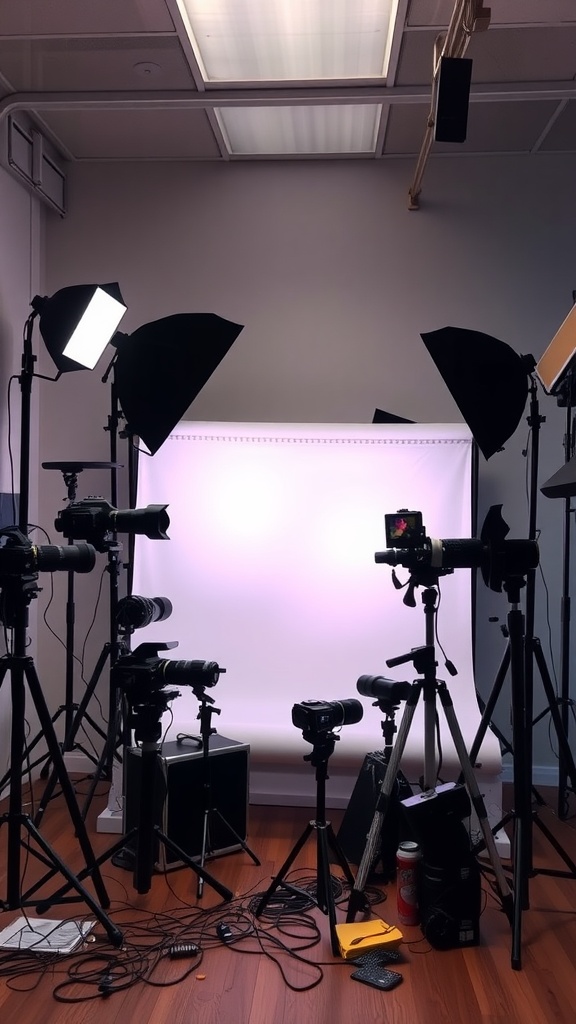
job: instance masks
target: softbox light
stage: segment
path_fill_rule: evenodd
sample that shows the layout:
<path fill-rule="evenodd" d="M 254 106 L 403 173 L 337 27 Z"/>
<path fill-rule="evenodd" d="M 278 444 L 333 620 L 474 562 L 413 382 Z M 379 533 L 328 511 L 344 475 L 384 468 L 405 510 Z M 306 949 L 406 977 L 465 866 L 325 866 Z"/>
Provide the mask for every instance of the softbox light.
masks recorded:
<path fill-rule="evenodd" d="M 64 288 L 56 292 L 51 298 L 36 296 L 30 304 L 39 317 L 39 329 L 45 345 L 60 374 L 86 368 L 93 369 L 105 348 L 115 333 L 126 309 L 117 283 L 102 285 L 77 285 Z"/>
<path fill-rule="evenodd" d="M 488 460 L 511 437 L 520 422 L 528 397 L 528 375 L 533 366 L 527 367 L 526 359 L 502 341 L 481 332 L 452 327 L 448 327 L 421 335 L 427 348 L 483 455 Z"/>
<path fill-rule="evenodd" d="M 115 366 L 115 379 L 119 402 L 127 424 L 128 431 L 142 439 L 152 455 L 159 449 L 217 367 L 244 327 L 212 314 L 176 314 L 145 324 L 130 335 L 118 334 L 114 340 L 117 350 Z"/>

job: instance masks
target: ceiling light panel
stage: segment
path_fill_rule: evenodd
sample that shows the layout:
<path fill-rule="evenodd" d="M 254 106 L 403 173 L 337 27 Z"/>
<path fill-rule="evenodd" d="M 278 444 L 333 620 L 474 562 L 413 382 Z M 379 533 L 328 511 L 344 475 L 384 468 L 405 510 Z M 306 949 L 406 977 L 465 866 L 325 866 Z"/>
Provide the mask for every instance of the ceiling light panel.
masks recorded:
<path fill-rule="evenodd" d="M 374 155 L 381 108 L 378 104 L 335 104 L 325 105 L 220 108 L 216 111 L 230 154 L 234 156 L 355 155 Z"/>
<path fill-rule="evenodd" d="M 242 0 L 177 0 L 205 78 L 206 82 L 268 82 L 376 79 L 385 77 L 397 0 Z"/>

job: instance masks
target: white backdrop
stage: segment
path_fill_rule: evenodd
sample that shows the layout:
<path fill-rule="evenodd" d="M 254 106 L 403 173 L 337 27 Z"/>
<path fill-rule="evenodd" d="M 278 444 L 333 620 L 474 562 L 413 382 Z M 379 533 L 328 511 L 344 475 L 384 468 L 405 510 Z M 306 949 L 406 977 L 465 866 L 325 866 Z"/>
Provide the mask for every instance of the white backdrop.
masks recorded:
<path fill-rule="evenodd" d="M 182 423 L 153 458 L 140 458 L 138 505 L 168 503 L 170 542 L 136 538 L 134 594 L 168 597 L 175 607 L 171 618 L 137 631 L 131 641 L 134 650 L 140 642 L 178 640 L 178 648 L 159 657 L 214 660 L 227 669 L 215 688 L 208 691 L 222 712 L 212 720 L 220 733 L 251 743 L 252 756 L 268 762 L 291 761 L 309 751 L 290 717 L 293 704 L 308 699 L 360 698 L 364 706 L 363 721 L 343 728 L 333 759 L 335 764 L 360 763 L 364 753 L 382 746 L 381 713 L 356 692 L 357 678 L 366 673 L 411 680 L 416 675 L 411 663 L 389 671 L 384 661 L 425 643 L 425 623 L 420 590 L 416 591 L 417 608 L 403 605 L 404 592 L 393 589 L 390 567 L 374 562 L 374 552 L 386 548 L 383 514 L 403 507 L 422 511 L 428 536 L 444 538 L 471 536 L 471 437 L 465 425 L 353 425 L 237 424 L 232 423 Z M 455 680 L 438 670 L 449 686 L 459 722 L 468 744 L 474 738 L 479 721 L 472 671 L 470 570 L 460 569 L 440 580 L 439 639 L 459 671 Z M 181 686 L 181 696 L 173 702 L 169 738 L 182 731 L 197 732 L 198 701 L 190 690 Z M 481 755 L 498 772 L 501 753 L 489 732 Z M 418 708 L 411 733 L 411 747 L 422 746 L 422 707 Z M 446 725 L 442 723 L 444 757 L 454 757 Z M 400 566 L 397 573 L 405 581 L 409 575 Z"/>

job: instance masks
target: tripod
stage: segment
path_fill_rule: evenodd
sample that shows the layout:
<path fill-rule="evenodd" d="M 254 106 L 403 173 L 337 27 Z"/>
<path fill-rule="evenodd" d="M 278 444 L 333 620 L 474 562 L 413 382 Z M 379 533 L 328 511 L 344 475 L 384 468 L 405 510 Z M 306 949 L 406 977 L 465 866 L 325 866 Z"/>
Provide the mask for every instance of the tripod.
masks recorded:
<path fill-rule="evenodd" d="M 569 873 L 554 871 L 540 872 L 576 878 L 576 866 L 531 809 L 531 794 L 533 790 L 538 804 L 543 805 L 544 801 L 534 789 L 532 779 L 533 726 L 546 714 L 550 714 L 560 750 L 560 767 L 559 786 L 565 791 L 568 776 L 572 790 L 576 793 L 576 764 L 570 748 L 567 732 L 568 701 L 565 676 L 568 670 L 567 644 L 567 623 L 563 621 L 562 703 L 560 707 L 539 640 L 534 634 L 536 569 L 530 569 L 522 576 L 510 576 L 504 583 L 512 608 L 508 616 L 517 635 L 515 641 L 522 654 L 513 654 L 513 637 L 508 623 L 509 639 L 500 664 L 492 690 L 485 704 L 479 728 L 470 751 L 470 760 L 474 762 L 490 722 L 509 669 L 512 682 L 512 710 L 515 723 L 521 715 L 523 728 L 513 728 L 513 743 L 504 745 L 512 754 L 514 766 L 516 811 L 525 824 L 521 830 L 523 905 L 528 906 L 527 879 L 535 872 L 533 866 L 532 829 L 526 825 L 530 817 L 540 828 L 569 869 Z M 532 430 L 529 502 L 529 542 L 536 539 L 536 520 L 539 444 L 539 431 L 542 418 L 539 413 L 535 383 L 532 379 L 529 424 Z M 546 710 L 533 719 L 534 687 L 534 664 L 538 669 L 547 702 Z M 520 589 L 526 586 L 525 616 L 518 627 L 518 619 L 522 616 L 518 606 Z M 513 661 L 523 658 L 521 682 L 514 684 L 514 670 L 518 676 L 521 670 Z M 564 595 L 564 613 L 568 609 Z M 565 574 L 564 586 L 568 587 Z"/>
<path fill-rule="evenodd" d="M 140 895 L 150 891 L 156 847 L 158 843 L 189 867 L 204 882 L 208 884 L 226 901 L 232 900 L 232 891 L 212 877 L 209 873 L 164 833 L 154 819 L 158 802 L 156 798 L 158 779 L 162 774 L 158 770 L 161 730 L 161 718 L 170 701 L 179 695 L 178 691 L 160 690 L 147 692 L 136 705 L 127 694 L 129 707 L 128 720 L 134 730 L 135 740 L 141 744 L 141 771 L 138 822 L 136 826 L 97 860 L 98 866 L 127 848 L 133 850 L 135 840 L 135 855 L 133 877 L 134 887 Z"/>
<path fill-rule="evenodd" d="M 493 836 L 488 821 L 485 807 L 464 742 L 449 693 L 445 683 L 437 679 L 434 641 L 437 589 L 428 584 L 440 574 L 430 571 L 421 577 L 427 585 L 422 595 L 426 626 L 426 645 L 399 657 L 389 659 L 386 664 L 391 667 L 412 661 L 420 677 L 412 684 L 398 731 L 397 741 L 389 761 L 364 852 L 350 896 L 347 921 L 353 921 L 357 912 L 367 910 L 364 892 L 367 877 L 377 854 L 382 827 L 389 805 L 399 766 L 419 698 L 423 694 L 424 706 L 424 795 L 433 793 L 436 780 L 435 729 L 436 707 L 436 695 L 439 696 L 464 776 L 472 804 L 476 812 L 496 880 L 503 908 L 511 922 L 513 907 L 513 898 L 498 857 Z"/>
<path fill-rule="evenodd" d="M 214 855 L 214 850 L 211 839 L 211 825 L 214 819 L 221 823 L 238 844 L 250 857 L 256 865 L 260 865 L 260 861 L 244 840 L 237 833 L 215 805 L 213 801 L 209 755 L 209 737 L 217 731 L 211 725 L 211 714 L 220 714 L 220 709 L 214 706 L 214 700 L 206 694 L 204 688 L 196 685 L 193 690 L 200 702 L 200 708 L 197 716 L 200 721 L 200 734 L 199 741 L 202 747 L 203 822 L 200 866 L 203 868 L 207 858 Z M 199 873 L 197 892 L 198 899 L 202 898 L 204 879 Z M 191 739 L 196 737 L 181 736 L 180 739 Z"/>
<path fill-rule="evenodd" d="M 10 742 L 10 792 L 8 812 L 0 817 L 0 824 L 8 824 L 7 899 L 0 902 L 0 909 L 13 909 L 36 905 L 40 913 L 55 903 L 83 900 L 103 926 L 112 944 L 119 948 L 124 938 L 101 908 L 109 906 L 109 901 L 68 776 L 53 724 L 32 659 L 27 654 L 28 605 L 38 592 L 36 568 L 40 549 L 34 549 L 27 537 L 30 484 L 30 440 L 31 394 L 35 359 L 32 348 L 33 312 L 26 322 L 20 379 L 21 393 L 20 484 L 19 529 L 7 530 L 8 542 L 0 553 L 0 565 L 4 562 L 6 574 L 0 573 L 0 586 L 2 597 L 2 622 L 13 634 L 13 653 L 0 661 L 0 687 L 9 672 L 11 683 L 12 712 Z M 22 772 L 25 755 L 26 684 L 29 690 L 86 864 L 83 877 L 92 876 L 101 907 L 43 837 L 29 815 L 23 813 Z M 21 888 L 22 847 L 48 867 L 48 872 L 24 893 Z M 59 892 L 47 898 L 30 899 L 58 872 L 67 880 L 66 892 L 73 888 L 77 896 L 62 900 Z M 34 840 L 40 850 L 34 849 L 29 840 Z"/>
<path fill-rule="evenodd" d="M 104 740 L 107 734 L 87 712 L 88 700 L 84 701 L 82 715 L 78 716 L 79 704 L 74 701 L 75 621 L 75 573 L 69 570 L 67 582 L 65 659 L 65 700 L 52 718 L 55 723 L 63 713 L 65 730 L 62 749 L 64 753 L 78 749 L 96 766 L 97 758 L 81 744 L 76 741 L 76 736 L 85 717 L 92 729 Z M 111 469 L 111 463 L 95 462 L 44 462 L 41 467 L 50 470 L 57 470 L 62 472 L 69 502 L 76 501 L 78 474 L 85 469 Z M 55 788 L 55 778 L 52 774 L 49 785 L 42 796 L 36 822 L 40 822 L 43 811 Z M 47 779 L 49 772 L 49 762 L 42 768 L 41 777 Z M 73 545 L 73 538 L 69 538 L 68 543 Z M 88 692 L 92 696 L 92 687 Z"/>
<path fill-rule="evenodd" d="M 365 759 L 337 834 L 337 838 L 348 860 L 354 864 L 359 864 L 364 850 L 365 839 L 371 822 L 377 791 L 381 784 L 393 750 L 394 737 L 397 731 L 395 716 L 401 700 L 405 700 L 412 690 L 408 682 L 396 682 L 373 676 L 361 676 L 357 684 L 358 691 L 365 696 L 377 697 L 372 706 L 378 707 L 384 716 L 381 725 L 385 748 L 366 755 Z M 399 838 L 409 838 L 401 835 L 401 800 L 413 796 L 412 789 L 403 773 L 399 771 L 394 787 L 387 813 L 387 826 L 380 838 L 380 844 L 371 867 L 374 881 L 388 882 L 396 875 L 396 854 Z"/>
<path fill-rule="evenodd" d="M 303 757 L 316 768 L 317 793 L 316 798 L 316 818 L 310 821 L 259 903 L 255 912 L 256 918 L 261 915 L 274 892 L 282 883 L 291 866 L 312 833 L 316 832 L 317 857 L 316 902 L 321 911 L 328 915 L 329 921 L 332 953 L 335 957 L 340 955 L 338 939 L 336 933 L 336 913 L 329 866 L 329 853 L 331 849 L 351 887 L 354 882 L 353 875 L 334 834 L 331 824 L 325 817 L 325 784 L 327 777 L 327 762 L 339 737 L 330 731 L 312 736 L 304 732 L 304 738 L 313 743 L 313 751 Z"/>
<path fill-rule="evenodd" d="M 56 902 L 72 902 L 82 899 L 104 927 L 112 944 L 119 947 L 123 940 L 122 934 L 112 923 L 96 901 L 43 837 L 29 815 L 23 813 L 22 782 L 22 769 L 25 755 L 26 683 L 32 698 L 56 776 L 60 784 L 74 829 L 86 863 L 83 877 L 91 876 L 102 907 L 109 907 L 109 900 L 78 807 L 38 676 L 32 659 L 26 655 L 27 604 L 37 589 L 29 577 L 12 577 L 1 579 L 3 604 L 2 615 L 5 625 L 13 627 L 14 654 L 3 659 L 0 665 L 0 688 L 8 672 L 11 680 L 12 712 L 10 748 L 10 792 L 8 812 L 0 817 L 0 824 L 8 824 L 7 899 L 0 902 L 1 910 L 37 906 L 40 912 Z M 21 855 L 22 847 L 50 869 L 25 892 L 21 892 Z M 60 892 L 48 897 L 31 898 L 58 872 L 67 880 L 66 890 L 75 889 L 77 896 L 62 900 Z M 30 844 L 33 839 L 39 850 Z M 20 535 L 26 545 L 25 535 Z"/>

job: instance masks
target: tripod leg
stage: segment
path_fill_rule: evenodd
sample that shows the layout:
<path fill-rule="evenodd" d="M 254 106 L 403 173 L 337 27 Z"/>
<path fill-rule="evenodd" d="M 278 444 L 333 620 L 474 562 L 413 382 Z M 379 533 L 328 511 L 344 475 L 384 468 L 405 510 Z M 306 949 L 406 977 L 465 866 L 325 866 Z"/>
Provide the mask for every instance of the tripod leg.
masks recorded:
<path fill-rule="evenodd" d="M 247 853 L 255 864 L 259 866 L 261 862 L 254 852 L 235 830 L 233 828 L 227 819 L 226 820 L 218 808 L 212 808 L 209 813 L 212 815 L 216 815 L 221 822 L 236 841 L 243 851 Z"/>
<path fill-rule="evenodd" d="M 334 833 L 331 823 L 327 821 L 326 829 L 329 847 L 341 868 L 347 881 L 351 887 L 354 885 L 354 877 L 344 854 Z"/>
<path fill-rule="evenodd" d="M 573 791 L 576 792 L 576 765 L 563 724 L 552 682 L 548 670 L 540 642 L 537 638 L 533 638 L 533 651 L 537 666 L 540 674 L 557 737 L 561 753 Z"/>
<path fill-rule="evenodd" d="M 308 824 L 287 858 L 278 873 L 273 879 L 268 889 L 261 899 L 255 911 L 255 916 L 259 917 L 262 913 L 274 892 L 282 882 L 296 858 L 314 829 L 315 823 L 311 821 Z"/>
<path fill-rule="evenodd" d="M 210 833 L 210 825 L 212 816 L 215 815 L 241 848 L 247 853 L 256 865 L 262 864 L 256 855 L 232 827 L 217 808 L 212 808 L 204 812 L 203 829 L 202 850 L 200 860 L 200 864 L 203 868 L 207 856 L 212 856 L 214 852 L 211 845 Z M 197 896 L 201 899 L 203 888 L 202 879 L 199 877 Z"/>
<path fill-rule="evenodd" d="M 75 889 L 78 894 L 103 926 L 112 944 L 117 948 L 121 946 L 123 941 L 123 933 L 113 925 L 111 921 L 98 904 L 80 882 L 79 878 L 72 873 L 50 847 L 30 820 L 26 820 L 23 824 L 38 845 L 44 852 L 50 860 L 54 862 L 55 868 L 67 880 L 68 884 L 62 891 L 67 891 L 71 888 Z M 48 901 L 38 901 L 37 908 L 40 913 L 48 910 L 54 900 L 54 896 Z M 29 895 L 31 891 L 23 895 L 20 905 Z"/>
<path fill-rule="evenodd" d="M 510 663 L 510 646 L 508 642 L 506 646 L 502 660 L 500 664 L 492 690 L 484 707 L 481 721 L 474 740 L 470 749 L 469 756 L 470 762 L 474 765 L 481 747 L 483 740 L 491 721 Z M 509 749 L 507 742 L 503 736 L 499 736 L 500 742 Z"/>
<path fill-rule="evenodd" d="M 438 691 L 445 715 L 459 760 L 471 800 L 477 815 L 490 861 L 496 880 L 504 911 L 511 922 L 513 898 L 497 853 L 494 839 L 489 825 L 485 806 L 464 742 L 449 693 L 444 683 L 438 683 Z"/>
<path fill-rule="evenodd" d="M 316 822 L 317 842 L 317 898 L 319 908 L 328 915 L 331 944 L 333 956 L 339 956 L 339 946 L 336 933 L 336 915 L 334 895 L 332 888 L 329 861 L 328 838 L 328 826 L 326 822 Z"/>
<path fill-rule="evenodd" d="M 368 834 L 366 844 L 351 892 L 346 920 L 350 922 L 354 921 L 356 913 L 366 910 L 364 890 L 368 876 L 377 855 L 381 838 L 382 827 L 388 808 L 390 797 L 393 790 L 398 770 L 422 686 L 422 682 L 418 681 L 412 685 L 411 692 L 407 700 L 398 731 L 397 738 L 390 757 L 382 784 L 376 808 Z"/>
<path fill-rule="evenodd" d="M 109 906 L 109 899 L 90 844 L 83 819 L 80 814 L 71 782 L 68 775 L 54 729 L 53 724 L 43 694 L 40 682 L 31 659 L 25 659 L 24 672 L 37 713 L 48 745 L 48 749 L 74 826 L 76 835 L 87 865 L 91 869 L 94 885 L 100 900 L 103 906 Z"/>

